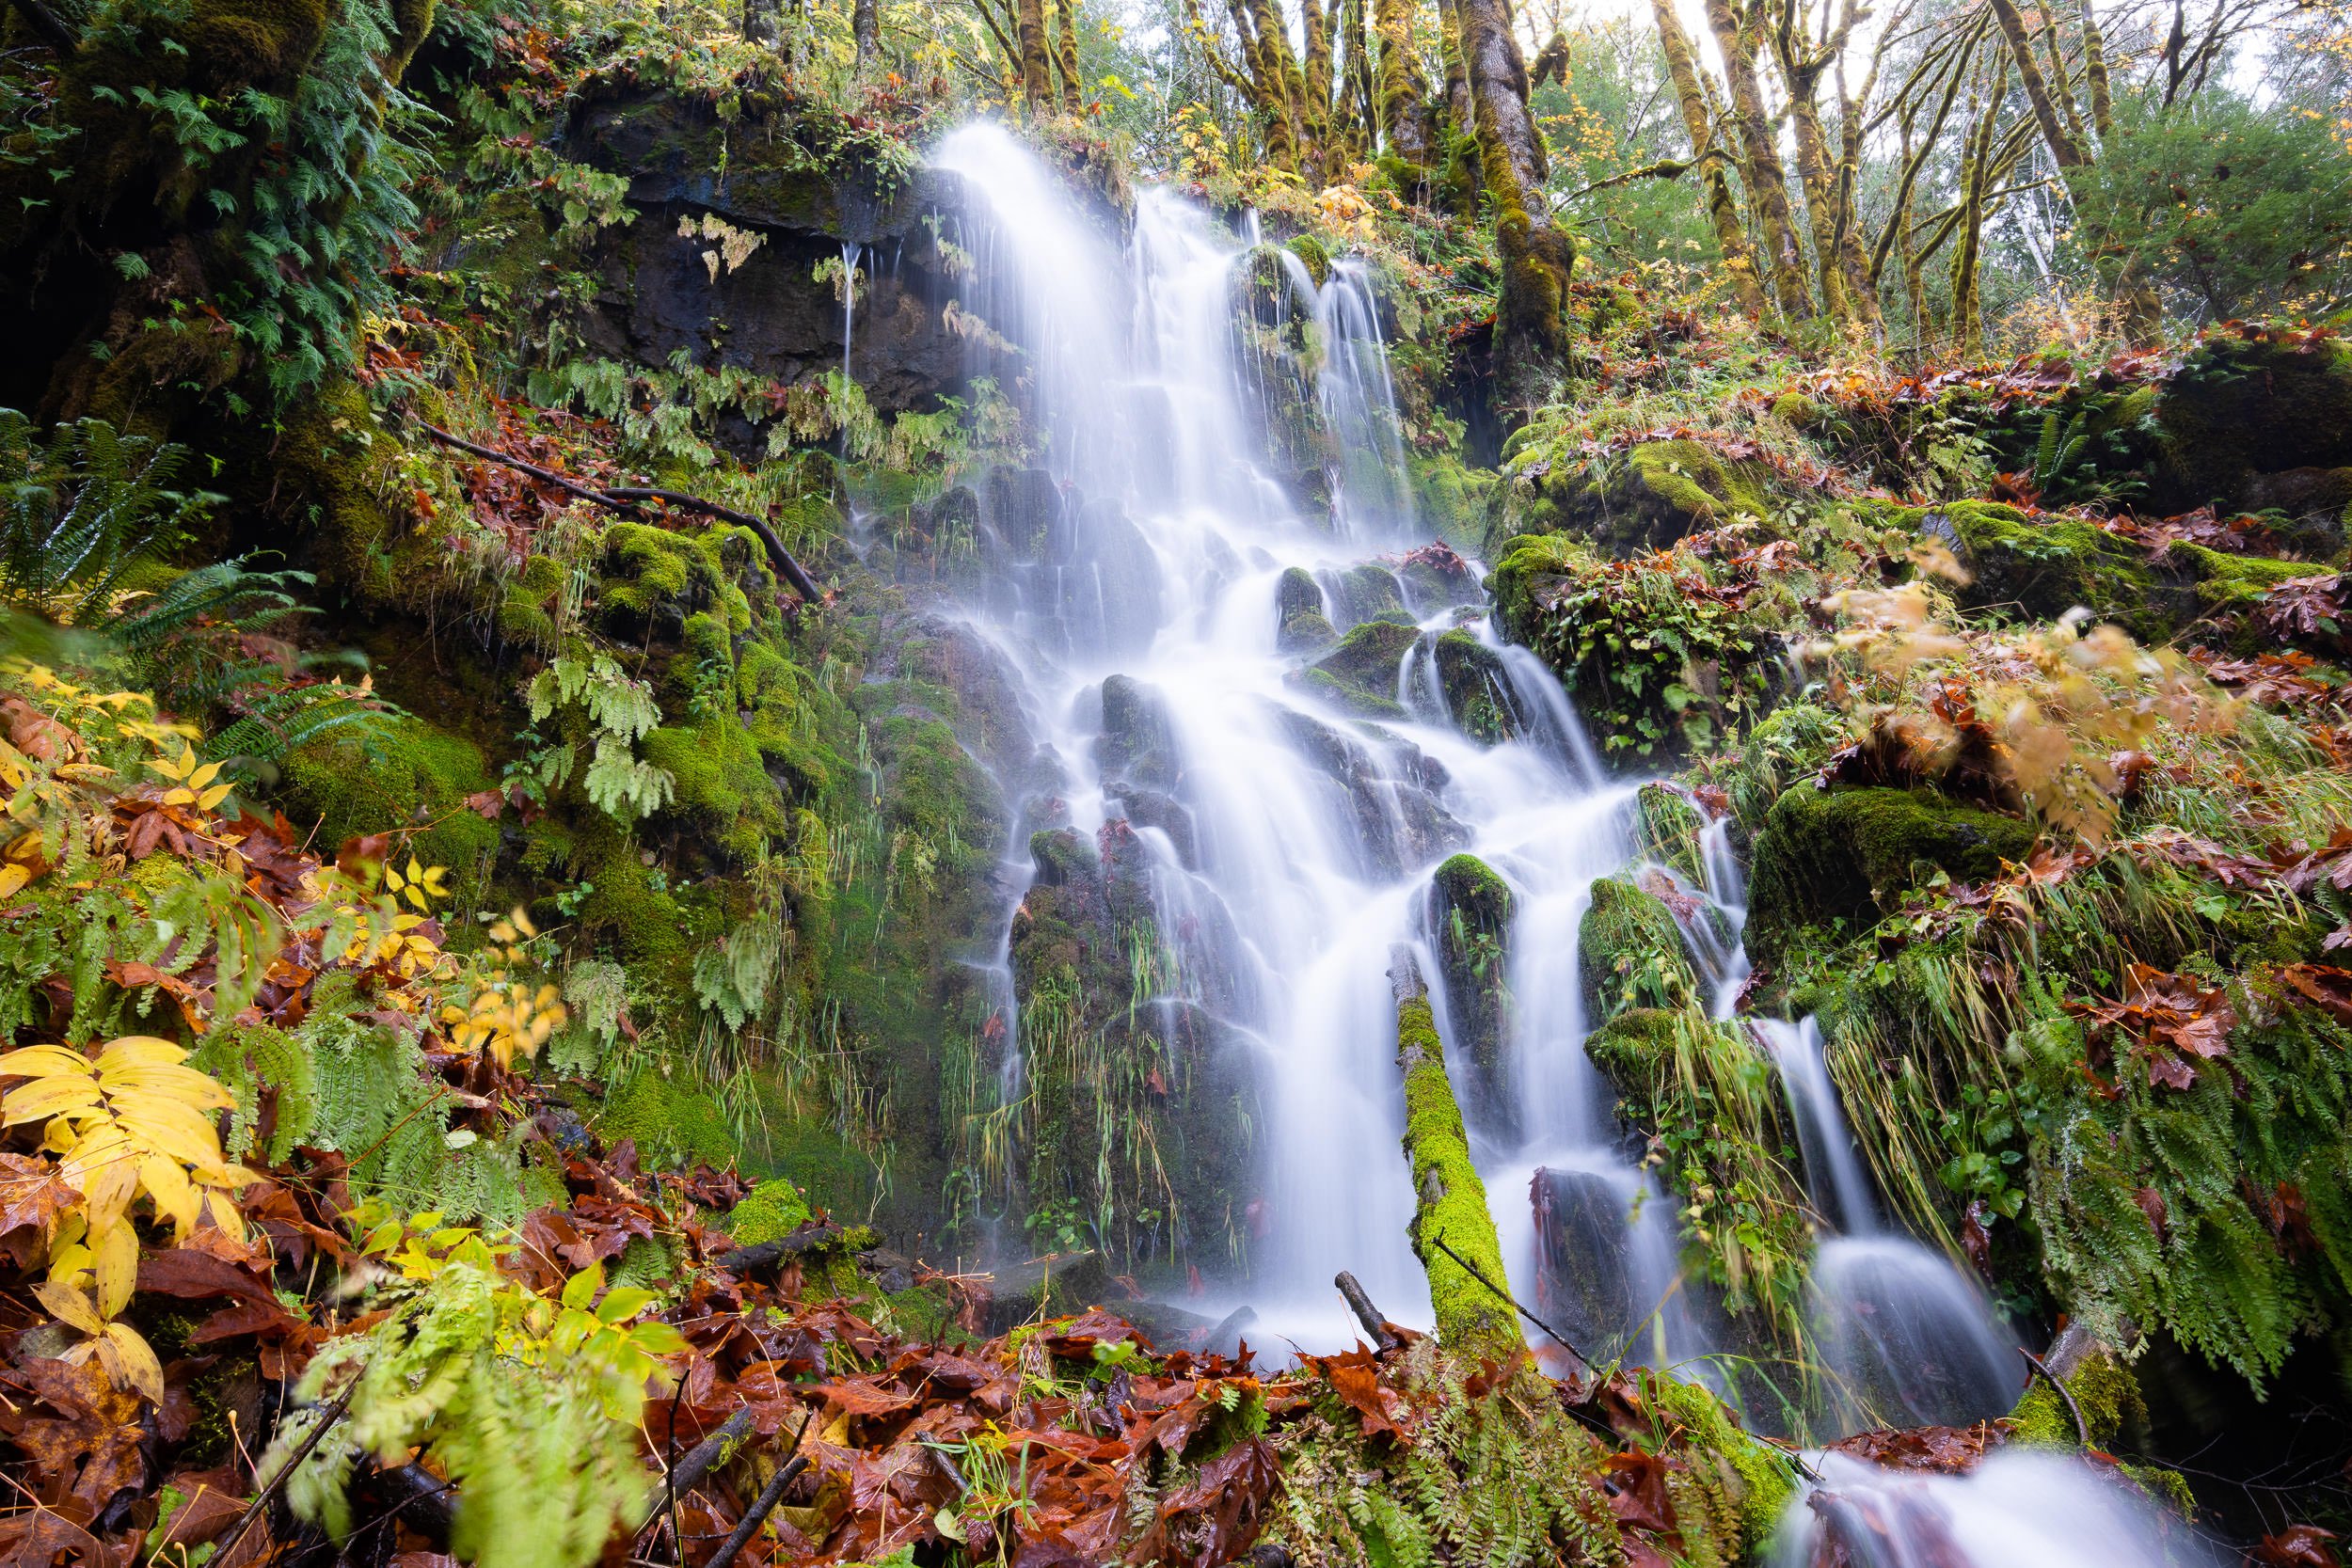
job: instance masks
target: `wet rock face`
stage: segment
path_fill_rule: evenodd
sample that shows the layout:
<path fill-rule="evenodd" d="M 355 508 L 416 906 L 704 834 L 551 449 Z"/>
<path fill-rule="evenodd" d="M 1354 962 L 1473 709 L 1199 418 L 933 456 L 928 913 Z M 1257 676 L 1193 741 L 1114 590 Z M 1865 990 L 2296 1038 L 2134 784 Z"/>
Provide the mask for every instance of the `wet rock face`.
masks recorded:
<path fill-rule="evenodd" d="M 936 304 L 950 293 L 926 216 L 957 207 L 961 193 L 952 176 L 925 169 L 883 197 L 854 177 L 835 181 L 756 111 L 726 126 L 706 106 L 648 89 L 603 99 L 577 110 L 564 145 L 571 158 L 628 178 L 637 221 L 606 233 L 597 259 L 602 283 L 583 327 L 593 352 L 642 364 L 666 366 L 681 349 L 696 366 L 740 366 L 790 386 L 810 386 L 843 365 L 844 308 L 834 284 L 814 276 L 820 262 L 842 263 L 845 244 L 862 247 L 849 370 L 880 412 L 929 411 L 965 388 L 964 344 L 945 326 Z M 712 270 L 702 258 L 708 241 L 679 236 L 679 221 L 707 213 L 763 239 L 738 268 Z M 746 423 L 735 444 L 750 454 L 764 450 L 764 439 Z"/>
<path fill-rule="evenodd" d="M 1598 1172 L 1538 1169 L 1532 1180 L 1529 1197 L 1534 1212 L 1537 1251 L 1536 1310 L 1585 1354 L 1604 1354 L 1620 1344 L 1636 1317 L 1626 1196 L 1608 1177 Z"/>
<path fill-rule="evenodd" d="M 1279 716 L 1294 743 L 1343 797 L 1347 816 L 1353 820 L 1366 870 L 1391 879 L 1468 845 L 1469 830 L 1446 809 L 1439 796 L 1448 780 L 1443 767 L 1407 741 L 1374 724 L 1350 726 L 1354 734 L 1287 708 Z"/>
<path fill-rule="evenodd" d="M 1506 947 L 1516 903 L 1511 887 L 1485 863 L 1469 854 L 1456 854 L 1441 863 L 1433 877 L 1428 905 L 1430 935 L 1444 984 L 1447 1016 L 1454 1039 L 1473 1069 L 1473 1091 L 1465 1097 L 1464 1114 L 1472 1131 L 1505 1141 L 1517 1138 L 1520 1120 L 1510 1070 Z"/>

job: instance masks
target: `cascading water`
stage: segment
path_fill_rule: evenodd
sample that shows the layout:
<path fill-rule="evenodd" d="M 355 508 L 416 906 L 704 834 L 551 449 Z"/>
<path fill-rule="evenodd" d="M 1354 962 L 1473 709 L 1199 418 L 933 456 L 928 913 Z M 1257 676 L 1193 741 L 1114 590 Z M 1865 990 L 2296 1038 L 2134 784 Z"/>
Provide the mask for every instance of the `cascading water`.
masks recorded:
<path fill-rule="evenodd" d="M 1002 349 L 983 369 L 1018 391 L 1042 451 L 1028 529 L 966 598 L 973 622 L 1015 670 L 1041 761 L 1025 818 L 1131 832 L 1150 863 L 1150 897 L 1173 974 L 1155 1006 L 1199 1010 L 1245 1051 L 1265 1116 L 1252 1265 L 1232 1284 L 1271 1329 L 1311 1348 L 1344 1343 L 1354 1330 L 1329 1282 L 1345 1268 L 1399 1321 L 1427 1320 L 1426 1285 L 1405 1243 L 1412 1199 L 1396 1149 L 1402 1117 L 1386 964 L 1395 943 L 1418 948 L 1457 1043 L 1467 999 L 1445 996 L 1430 925 L 1430 871 L 1450 852 L 1470 850 L 1508 881 L 1516 909 L 1508 943 L 1508 1115 L 1470 1118 L 1516 1286 L 1586 1353 L 1686 1364 L 1710 1343 L 1677 1278 L 1671 1204 L 1626 1157 L 1605 1084 L 1587 1057 L 1577 937 L 1593 882 L 1631 861 L 1630 785 L 1606 782 L 1565 695 L 1530 654 L 1499 644 L 1463 591 L 1398 572 L 1396 553 L 1419 546 L 1371 292 L 1362 273 L 1343 262 L 1316 288 L 1295 258 L 1229 238 L 1197 211 L 1159 192 L 1139 196 L 1125 253 L 1006 132 L 975 126 L 948 139 L 939 158 L 979 197 L 987 214 L 970 237 L 978 306 Z M 1351 721 L 1295 678 L 1306 657 L 1282 643 L 1301 581 L 1339 628 L 1386 617 L 1418 626 L 1379 722 Z M 1829 1276 L 1874 1296 L 1881 1322 L 1912 1322 L 1916 1282 L 1888 1259 L 1941 1260 L 1864 1219 L 1864 1198 L 1832 1204 L 1849 1234 L 1823 1250 Z M 1469 622 L 1497 720 L 1477 740 L 1451 709 L 1436 639 Z M 1719 1013 L 1744 978 L 1735 867 L 1719 841 L 1708 855 Z M 1321 428 L 1325 496 L 1302 501 L 1270 432 L 1302 412 Z M 1311 388 L 1287 388 L 1251 346 L 1253 329 L 1284 333 L 1310 323 L 1319 364 Z M 1964 1320 L 1928 1315 L 1956 1344 L 1987 1342 L 1979 1305 Z M 1459 1047 L 1451 1056 L 1466 1104 L 1481 1099 Z M 1834 1118 L 1834 1095 L 1803 1101 Z"/>
<path fill-rule="evenodd" d="M 1826 1560 L 1870 1568 L 2144 1568 L 2154 1563 L 2206 1564 L 2216 1560 L 2173 1521 L 2169 1530 L 2147 1497 L 2119 1477 L 2094 1475 L 2082 1461 L 2045 1452 L 1997 1452 L 1964 1477 L 1885 1469 L 1835 1452 L 1815 1456 L 1821 1481 L 1792 1504 L 1772 1556 L 1776 1568 L 1805 1568 Z"/>

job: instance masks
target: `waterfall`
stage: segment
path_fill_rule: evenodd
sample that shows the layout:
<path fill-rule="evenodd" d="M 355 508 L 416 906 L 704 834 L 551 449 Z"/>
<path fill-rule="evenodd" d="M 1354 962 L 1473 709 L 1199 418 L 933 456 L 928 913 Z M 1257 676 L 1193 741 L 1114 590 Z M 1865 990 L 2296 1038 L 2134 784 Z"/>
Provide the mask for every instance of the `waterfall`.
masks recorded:
<path fill-rule="evenodd" d="M 2139 1568 L 2157 1563 L 2217 1564 L 2217 1559 L 2173 1522 L 2169 1532 L 2148 1497 L 2119 1477 L 2095 1475 L 2083 1463 L 2053 1454 L 2013 1450 L 1995 1453 L 1964 1477 L 1881 1468 L 1836 1452 L 1817 1456 L 1821 1481 L 1790 1505 L 1770 1558 L 1775 1568 L 1803 1568 L 1828 1560 L 1872 1568 Z"/>

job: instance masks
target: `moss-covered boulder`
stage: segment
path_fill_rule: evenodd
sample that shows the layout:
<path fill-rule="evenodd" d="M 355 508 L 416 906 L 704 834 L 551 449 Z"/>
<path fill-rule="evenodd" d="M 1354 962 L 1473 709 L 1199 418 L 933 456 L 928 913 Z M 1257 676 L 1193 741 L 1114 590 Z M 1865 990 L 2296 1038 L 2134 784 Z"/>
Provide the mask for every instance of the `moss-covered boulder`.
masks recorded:
<path fill-rule="evenodd" d="M 1677 1015 L 1674 1009 L 1653 1006 L 1625 1008 L 1591 1031 L 1583 1044 L 1584 1053 L 1623 1101 L 1640 1103 L 1660 1075 L 1660 1065 L 1671 1058 Z"/>
<path fill-rule="evenodd" d="M 1323 614 L 1326 605 L 1325 592 L 1313 575 L 1302 567 L 1293 566 L 1285 570 L 1279 578 L 1276 591 L 1277 625 L 1285 625 L 1295 617 L 1307 613 Z"/>
<path fill-rule="evenodd" d="M 777 1178 L 759 1182 L 726 1216 L 725 1229 L 739 1247 L 785 1238 L 814 1216 L 806 1198 L 788 1179 Z"/>
<path fill-rule="evenodd" d="M 1489 546 L 1528 534 L 1568 532 L 1614 556 L 1633 556 L 1672 544 L 1692 533 L 1743 519 L 1763 524 L 1777 511 L 1771 490 L 1772 469 L 1756 461 L 1727 461 L 1695 439 L 1645 441 L 1604 459 L 1586 460 L 1565 446 L 1548 447 L 1538 440 L 1518 453 L 1490 514 Z"/>
<path fill-rule="evenodd" d="M 1097 759 L 1105 779 L 1162 790 L 1174 788 L 1184 774 L 1174 731 L 1163 701 L 1155 689 L 1121 673 L 1105 678 L 1102 688 L 1103 729 L 1096 745 Z"/>
<path fill-rule="evenodd" d="M 466 807 L 466 798 L 495 785 L 481 749 L 463 737 L 435 729 L 421 719 L 406 718 L 377 724 L 334 731 L 291 752 L 281 763 L 275 800 L 293 821 L 316 828 L 312 839 L 330 859 L 336 846 L 352 837 L 389 832 L 408 852 L 423 863 L 450 867 L 453 884 L 466 898 L 481 896 L 501 844 L 500 828 Z"/>
<path fill-rule="evenodd" d="M 1960 803 L 1928 789 L 1862 788 L 1826 790 L 1802 784 L 1784 792 L 1774 803 L 1755 844 L 1746 942 L 1758 961 L 1776 961 L 1800 928 L 1841 924 L 1849 936 L 1875 923 L 1908 891 L 1939 870 L 1958 880 L 1981 880 L 1999 874 L 2003 861 L 2023 862 L 2036 835 L 2031 825 L 2018 818 Z"/>
<path fill-rule="evenodd" d="M 1337 647 L 1293 678 L 1295 684 L 1356 716 L 1370 719 L 1402 719 L 1406 712 L 1396 699 L 1399 671 L 1406 656 L 1422 636 L 1413 626 L 1375 619 L 1354 626 L 1341 640 Z"/>
<path fill-rule="evenodd" d="M 1630 1007 L 1681 1007 L 1699 998 L 1701 991 L 1674 913 L 1661 897 L 1621 878 L 1601 878 L 1593 883 L 1588 907 L 1580 926 L 1578 958 L 1588 1024 L 1600 1026 Z"/>
<path fill-rule="evenodd" d="M 1328 595 L 1324 610 L 1339 627 L 1348 628 L 1377 620 L 1386 619 L 1410 625 L 1412 618 L 1406 607 L 1402 584 L 1391 568 L 1374 561 L 1326 575 L 1324 581 Z"/>
<path fill-rule="evenodd" d="M 1471 739 L 1491 745 L 1512 737 L 1516 733 L 1515 712 L 1508 695 L 1508 683 L 1501 657 L 1470 632 L 1458 628 L 1442 633 L 1435 641 L 1432 652 L 1438 685 L 1454 725 Z"/>
<path fill-rule="evenodd" d="M 2237 504 L 2254 476 L 2305 467 L 2333 468 L 2352 463 L 2352 344 L 2316 334 L 2252 329 L 2233 335 L 2216 335 L 2198 347 L 2164 385 L 2153 412 L 2162 445 L 2156 500 L 2169 510 L 2184 510 L 2211 501 Z"/>
<path fill-rule="evenodd" d="M 1473 1088 L 1465 1109 L 1470 1125 L 1481 1133 L 1506 1140 L 1516 1135 L 1518 1120 L 1510 1051 L 1508 942 L 1516 902 L 1510 886 L 1484 862 L 1470 854 L 1455 854 L 1441 863 L 1433 876 L 1428 905 L 1432 939 L 1444 986 L 1448 1022 L 1469 1062 Z"/>

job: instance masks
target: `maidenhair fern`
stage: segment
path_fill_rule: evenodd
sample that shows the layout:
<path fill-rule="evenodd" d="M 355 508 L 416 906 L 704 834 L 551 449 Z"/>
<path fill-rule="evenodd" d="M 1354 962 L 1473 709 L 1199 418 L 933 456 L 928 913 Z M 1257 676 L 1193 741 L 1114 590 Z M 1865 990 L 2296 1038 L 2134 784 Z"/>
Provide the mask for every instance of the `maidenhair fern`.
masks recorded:
<path fill-rule="evenodd" d="M 723 1019 L 728 1031 L 739 1032 L 758 1014 L 782 966 L 784 947 L 782 931 L 772 921 L 759 920 L 741 924 L 717 946 L 704 951 L 695 960 L 693 982 L 697 1004 Z"/>

